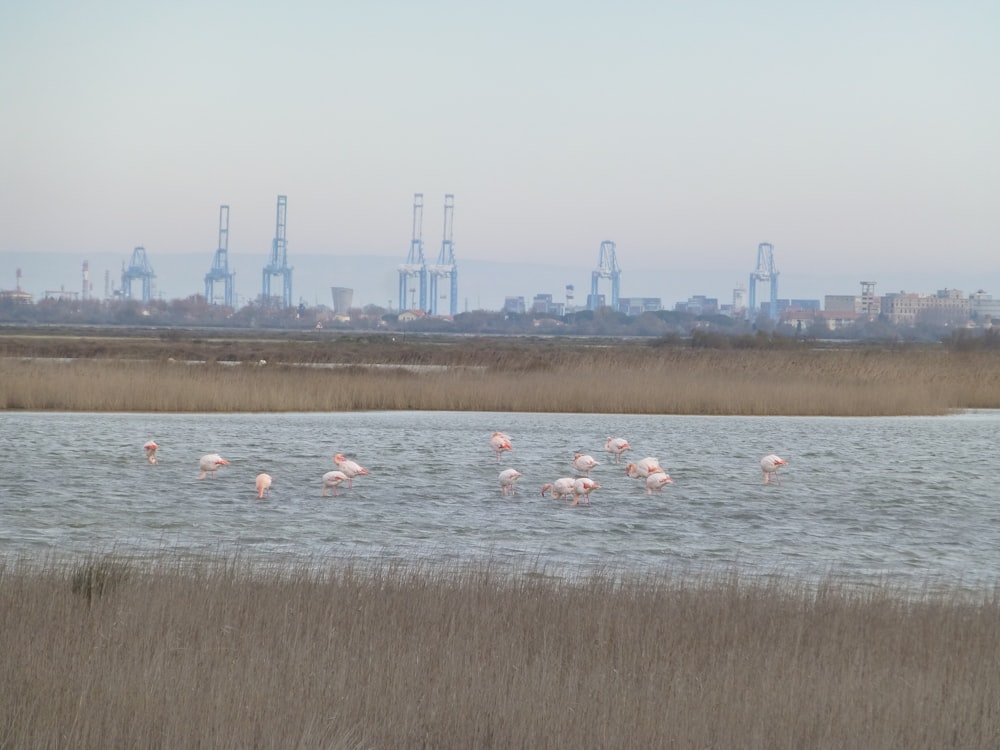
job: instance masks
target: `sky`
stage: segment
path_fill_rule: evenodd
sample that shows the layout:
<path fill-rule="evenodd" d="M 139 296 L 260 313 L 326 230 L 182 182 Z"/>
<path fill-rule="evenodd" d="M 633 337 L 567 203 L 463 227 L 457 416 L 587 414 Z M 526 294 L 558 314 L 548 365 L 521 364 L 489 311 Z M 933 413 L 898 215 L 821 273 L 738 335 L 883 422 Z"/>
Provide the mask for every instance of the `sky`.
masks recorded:
<path fill-rule="evenodd" d="M 411 245 L 414 193 L 424 194 L 423 241 L 428 262 L 435 261 L 442 241 L 444 194 L 454 194 L 453 236 L 456 259 L 596 266 L 602 240 L 614 240 L 626 297 L 629 268 L 720 272 L 720 295 L 756 268 L 758 242 L 772 242 L 776 267 L 783 274 L 852 274 L 858 280 L 903 269 L 962 274 L 982 274 L 982 285 L 1000 295 L 1000 95 L 1000 4 L 993 2 L 672 2 L 668 0 L 459 2 L 450 0 L 346 2 L 153 2 L 33 0 L 0 9 L 0 253 L 120 252 L 125 260 L 139 244 L 153 257 L 205 251 L 207 267 L 218 242 L 219 205 L 230 205 L 229 252 L 270 254 L 278 194 L 287 195 L 287 253 L 345 255 L 396 255 L 402 263 Z M 649 275 L 632 294 L 656 294 Z"/>

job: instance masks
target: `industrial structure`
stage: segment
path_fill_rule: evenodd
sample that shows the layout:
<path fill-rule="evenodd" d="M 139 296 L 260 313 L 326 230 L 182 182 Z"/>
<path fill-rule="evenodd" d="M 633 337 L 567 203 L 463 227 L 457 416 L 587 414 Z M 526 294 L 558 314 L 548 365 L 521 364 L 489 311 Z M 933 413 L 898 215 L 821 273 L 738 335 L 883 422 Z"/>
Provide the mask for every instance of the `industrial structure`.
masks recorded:
<path fill-rule="evenodd" d="M 89 270 L 89 262 L 84 259 L 82 267 L 82 281 L 81 300 L 87 300 L 91 298 L 92 289 L 92 285 L 90 281 Z"/>
<path fill-rule="evenodd" d="M 399 267 L 399 310 L 414 309 L 427 311 L 427 267 L 423 249 L 422 232 L 423 193 L 414 193 L 413 222 L 410 249 L 405 263 Z M 407 294 L 409 290 L 411 303 L 407 306 Z M 416 294 L 419 289 L 419 307 L 416 303 Z"/>
<path fill-rule="evenodd" d="M 235 273 L 229 271 L 228 256 L 229 206 L 224 204 L 220 208 L 218 246 L 213 258 L 212 267 L 205 277 L 205 299 L 208 304 L 218 304 L 215 295 L 215 285 L 218 281 L 223 283 L 223 304 L 227 307 L 234 307 L 234 279 Z"/>
<path fill-rule="evenodd" d="M 438 278 L 450 278 L 450 286 L 448 294 L 449 304 L 449 315 L 454 316 L 457 312 L 458 286 L 457 275 L 457 268 L 452 237 L 454 198 L 453 194 L 446 194 L 444 206 L 444 221 L 441 247 L 436 264 L 428 269 L 430 289 L 430 312 L 433 316 L 438 314 Z M 439 299 L 444 299 L 446 294 L 442 293 Z"/>
<path fill-rule="evenodd" d="M 331 293 L 334 313 L 338 315 L 347 315 L 351 307 L 354 291 L 352 288 L 340 287 L 331 287 Z"/>
<path fill-rule="evenodd" d="M 133 281 L 141 279 L 142 289 L 142 303 L 147 304 L 152 300 L 152 279 L 156 277 L 147 257 L 144 246 L 139 246 L 134 248 L 130 261 L 127 267 L 123 264 L 123 268 L 121 280 L 121 299 L 126 300 L 134 299 L 132 291 Z"/>
<path fill-rule="evenodd" d="M 292 306 L 292 269 L 287 263 L 286 224 L 287 197 L 280 194 L 277 198 L 276 227 L 269 263 L 263 268 L 262 299 L 262 304 L 271 306 L 277 298 L 272 299 L 271 288 L 271 277 L 276 276 L 282 277 L 282 285 L 281 308 L 288 308 Z"/>
<path fill-rule="evenodd" d="M 756 316 L 759 312 L 756 302 L 756 289 L 757 281 L 770 283 L 770 291 L 768 315 L 771 320 L 777 320 L 778 314 L 777 296 L 778 292 L 778 272 L 775 267 L 772 243 L 763 242 L 758 245 L 757 261 L 756 270 L 749 275 L 749 310 L 751 317 Z"/>
<path fill-rule="evenodd" d="M 603 278 L 611 280 L 611 297 L 609 305 L 613 310 L 618 310 L 620 271 L 616 255 L 616 244 L 612 241 L 606 240 L 601 243 L 597 268 L 592 273 L 591 293 L 588 297 L 587 304 L 588 309 L 595 310 L 602 306 L 599 291 L 599 280 Z"/>

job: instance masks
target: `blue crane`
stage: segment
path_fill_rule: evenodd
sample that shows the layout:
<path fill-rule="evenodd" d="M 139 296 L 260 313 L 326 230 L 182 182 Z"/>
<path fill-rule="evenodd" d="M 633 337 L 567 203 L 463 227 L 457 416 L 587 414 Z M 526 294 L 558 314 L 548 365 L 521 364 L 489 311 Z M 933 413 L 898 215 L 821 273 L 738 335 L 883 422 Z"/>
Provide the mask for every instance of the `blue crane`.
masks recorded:
<path fill-rule="evenodd" d="M 215 252 L 211 269 L 205 276 L 205 296 L 207 304 L 214 304 L 214 293 L 215 283 L 222 282 L 224 286 L 224 305 L 228 307 L 234 307 L 234 279 L 235 273 L 229 271 L 228 258 L 229 206 L 224 204 L 220 208 L 218 248 Z"/>
<path fill-rule="evenodd" d="M 408 255 L 405 263 L 399 266 L 399 310 L 414 309 L 427 310 L 427 266 L 423 250 L 422 231 L 423 193 L 414 194 L 412 239 Z M 416 304 L 416 300 L 412 297 L 419 289 L 419 308 Z M 411 293 L 411 304 L 407 306 L 407 291 Z M 418 286 L 410 286 L 415 282 Z"/>
<path fill-rule="evenodd" d="M 126 300 L 133 300 L 132 289 L 132 282 L 139 278 L 142 283 L 142 302 L 147 305 L 151 300 L 151 283 L 155 275 L 147 257 L 145 248 L 140 246 L 134 248 L 129 265 L 123 268 L 121 285 L 122 289 L 122 298 Z"/>
<path fill-rule="evenodd" d="M 771 320 L 776 320 L 778 316 L 777 296 L 778 292 L 778 277 L 779 273 L 776 269 L 773 254 L 773 247 L 771 243 L 763 242 L 758 245 L 757 262 L 756 269 L 749 276 L 749 310 L 752 319 L 759 313 L 756 302 L 756 285 L 758 281 L 770 283 L 770 293 L 768 314 Z"/>
<path fill-rule="evenodd" d="M 431 315 L 438 315 L 438 279 L 445 277 L 450 278 L 449 301 L 450 315 L 454 316 L 457 312 L 458 285 L 457 280 L 457 268 L 452 237 L 454 198 L 453 194 L 445 194 L 443 240 L 436 264 L 429 269 Z M 441 299 L 446 295 L 442 294 Z"/>
<path fill-rule="evenodd" d="M 269 263 L 263 268 L 262 302 L 266 306 L 272 304 L 271 285 L 271 277 L 276 276 L 282 277 L 282 299 L 281 306 L 286 309 L 292 307 L 292 268 L 287 265 L 286 225 L 287 197 L 281 194 L 277 198 L 276 227 Z"/>
<path fill-rule="evenodd" d="M 598 267 L 592 273 L 591 293 L 588 297 L 588 309 L 595 310 L 600 306 L 599 279 L 611 279 L 611 296 L 610 307 L 614 310 L 618 309 L 620 277 L 620 271 L 616 255 L 616 246 L 615 242 L 607 240 L 602 242 L 600 246 Z"/>

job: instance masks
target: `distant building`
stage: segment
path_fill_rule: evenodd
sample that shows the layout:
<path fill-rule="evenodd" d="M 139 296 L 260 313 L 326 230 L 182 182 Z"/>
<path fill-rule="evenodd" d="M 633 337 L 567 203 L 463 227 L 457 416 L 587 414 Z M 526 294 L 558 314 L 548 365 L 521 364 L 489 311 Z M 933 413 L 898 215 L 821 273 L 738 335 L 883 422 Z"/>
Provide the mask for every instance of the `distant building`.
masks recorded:
<path fill-rule="evenodd" d="M 539 294 L 534 297 L 531 309 L 532 313 L 558 317 L 562 317 L 565 313 L 565 304 L 553 301 L 553 295 L 549 294 Z"/>
<path fill-rule="evenodd" d="M 515 297 L 505 297 L 503 312 L 517 314 L 525 314 L 526 309 L 524 296 L 517 296 Z"/>
<path fill-rule="evenodd" d="M 618 312 L 631 316 L 637 316 L 647 312 L 655 312 L 663 309 L 661 298 L 647 297 L 631 297 L 629 298 L 619 298 L 618 303 Z"/>
<path fill-rule="evenodd" d="M 861 313 L 861 298 L 857 295 L 826 295 L 824 298 L 823 310 L 829 312 L 842 312 Z"/>
<path fill-rule="evenodd" d="M 901 292 L 884 295 L 881 302 L 882 313 L 894 324 L 911 325 L 921 322 L 925 323 L 944 324 L 966 323 L 970 317 L 970 301 L 960 290 L 944 289 L 933 295 Z"/>
<path fill-rule="evenodd" d="M 969 296 L 970 319 L 981 325 L 986 325 L 988 322 L 992 327 L 994 320 L 1000 325 L 1000 300 L 994 300 L 991 295 L 986 293 L 982 290 L 978 290 L 977 292 Z"/>
<path fill-rule="evenodd" d="M 710 315 L 717 314 L 719 309 L 718 299 L 714 298 L 709 298 L 703 295 L 696 295 L 691 297 L 685 302 L 679 302 L 675 304 L 675 311 L 698 315 Z"/>

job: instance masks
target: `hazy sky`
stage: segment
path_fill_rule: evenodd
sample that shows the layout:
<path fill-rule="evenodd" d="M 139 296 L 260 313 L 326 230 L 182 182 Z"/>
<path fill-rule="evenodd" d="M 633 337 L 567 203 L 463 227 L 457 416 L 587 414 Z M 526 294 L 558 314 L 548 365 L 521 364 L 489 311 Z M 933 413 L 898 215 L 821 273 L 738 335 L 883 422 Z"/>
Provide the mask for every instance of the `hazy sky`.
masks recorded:
<path fill-rule="evenodd" d="M 1000 2 L 670 2 L 665 0 L 454 2 L 449 0 L 346 2 L 113 2 L 32 0 L 0 9 L 0 251 L 121 251 L 143 244 L 151 256 L 205 250 L 207 265 L 217 243 L 219 204 L 230 204 L 230 251 L 270 253 L 277 194 L 288 195 L 288 253 L 398 254 L 401 263 L 409 248 L 414 192 L 424 193 L 424 252 L 432 262 L 440 249 L 444 193 L 455 194 L 454 243 L 460 265 L 462 258 L 596 263 L 601 240 L 614 239 L 624 276 L 630 267 L 736 269 L 736 282 L 755 266 L 757 243 L 771 241 L 779 270 L 792 273 L 857 270 L 858 277 L 896 267 L 983 269 L 985 283 L 1000 288 Z"/>

